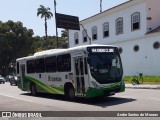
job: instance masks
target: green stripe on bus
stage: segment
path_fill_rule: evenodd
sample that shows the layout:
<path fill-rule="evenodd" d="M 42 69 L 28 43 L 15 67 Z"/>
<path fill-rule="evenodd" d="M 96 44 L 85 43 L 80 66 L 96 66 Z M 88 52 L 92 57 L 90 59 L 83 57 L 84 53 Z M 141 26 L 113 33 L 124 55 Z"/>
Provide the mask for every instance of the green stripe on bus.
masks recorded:
<path fill-rule="evenodd" d="M 34 78 L 27 76 L 25 76 L 25 80 L 28 81 L 35 83 L 37 86 L 41 88 L 45 91 L 49 93 L 60 94 L 64 94 L 64 89 L 61 87 L 53 87 L 46 85 L 40 81 Z"/>

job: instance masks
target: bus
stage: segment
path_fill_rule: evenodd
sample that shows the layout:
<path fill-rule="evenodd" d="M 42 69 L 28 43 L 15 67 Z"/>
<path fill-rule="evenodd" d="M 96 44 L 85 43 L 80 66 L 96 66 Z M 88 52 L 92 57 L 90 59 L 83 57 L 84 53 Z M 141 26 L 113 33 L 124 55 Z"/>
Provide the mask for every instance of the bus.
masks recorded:
<path fill-rule="evenodd" d="M 57 94 L 61 94 L 65 95 L 68 99 L 72 100 L 76 97 L 82 97 L 89 98 L 114 95 L 116 93 L 125 91 L 125 86 L 123 78 L 123 69 L 120 55 L 117 47 L 113 46 L 105 45 L 86 45 L 65 49 L 53 49 L 35 53 L 33 56 L 24 57 L 16 59 L 16 71 L 18 79 L 17 83 L 19 88 L 23 91 L 29 91 L 33 95 L 37 95 L 38 92 L 50 93 Z"/>

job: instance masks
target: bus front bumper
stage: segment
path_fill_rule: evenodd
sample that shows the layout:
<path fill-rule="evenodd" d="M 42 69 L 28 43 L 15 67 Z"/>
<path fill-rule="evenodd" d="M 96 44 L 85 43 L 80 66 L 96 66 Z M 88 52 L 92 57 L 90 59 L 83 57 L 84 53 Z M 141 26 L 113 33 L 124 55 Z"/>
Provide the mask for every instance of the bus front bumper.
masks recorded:
<path fill-rule="evenodd" d="M 114 93 L 124 92 L 125 90 L 125 85 L 123 81 L 116 83 L 103 87 L 100 87 L 99 89 L 91 87 L 89 87 L 86 93 L 86 97 L 89 98 L 93 97 L 108 96 L 116 94 Z"/>

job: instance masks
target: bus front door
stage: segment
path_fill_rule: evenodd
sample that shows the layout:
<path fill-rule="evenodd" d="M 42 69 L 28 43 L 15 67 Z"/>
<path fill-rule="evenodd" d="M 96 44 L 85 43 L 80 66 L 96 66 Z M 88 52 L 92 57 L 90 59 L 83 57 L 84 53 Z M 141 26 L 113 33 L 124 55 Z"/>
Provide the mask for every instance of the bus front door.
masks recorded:
<path fill-rule="evenodd" d="M 78 96 L 85 96 L 85 90 L 86 92 L 85 87 L 85 74 L 84 69 L 85 71 L 84 66 L 84 58 L 82 57 L 75 57 L 74 59 L 75 73 L 76 87 L 75 89 L 77 97 Z"/>

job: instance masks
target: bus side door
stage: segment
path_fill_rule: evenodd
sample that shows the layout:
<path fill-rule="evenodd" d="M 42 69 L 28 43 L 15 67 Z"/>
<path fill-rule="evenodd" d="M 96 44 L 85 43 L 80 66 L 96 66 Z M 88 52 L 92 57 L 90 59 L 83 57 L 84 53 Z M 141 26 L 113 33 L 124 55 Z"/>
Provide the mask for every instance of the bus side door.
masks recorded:
<path fill-rule="evenodd" d="M 82 56 L 77 56 L 79 57 L 74 57 L 74 63 L 75 79 L 75 87 L 76 95 L 79 96 L 85 96 L 87 88 L 88 88 L 89 84 L 88 79 L 88 75 L 86 63 L 86 58 L 85 58 Z"/>

